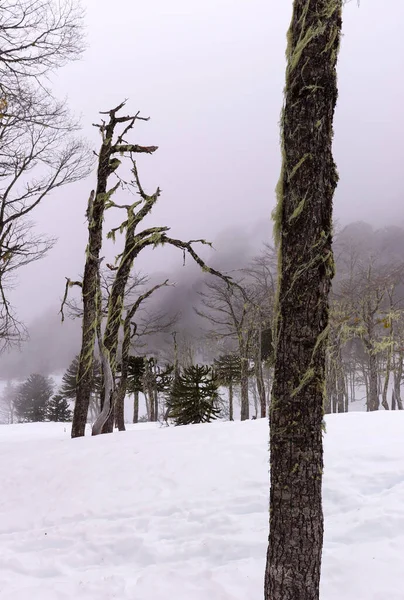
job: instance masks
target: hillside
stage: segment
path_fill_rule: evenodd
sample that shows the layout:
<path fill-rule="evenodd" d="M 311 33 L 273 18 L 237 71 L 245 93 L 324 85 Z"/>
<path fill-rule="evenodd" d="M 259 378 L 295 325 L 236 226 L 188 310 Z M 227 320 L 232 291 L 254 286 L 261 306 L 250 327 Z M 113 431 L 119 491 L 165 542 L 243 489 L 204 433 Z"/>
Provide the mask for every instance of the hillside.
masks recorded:
<path fill-rule="evenodd" d="M 166 429 L 142 424 L 125 433 L 71 441 L 67 427 L 62 424 L 0 425 L 0 600 L 169 600 L 241 600 L 262 598 L 268 519 L 268 429 L 265 420 L 241 423 L 222 423 Z M 402 600 L 402 557 L 404 553 L 404 413 L 329 415 L 325 440 L 325 462 L 324 501 L 326 521 L 322 600 Z"/>

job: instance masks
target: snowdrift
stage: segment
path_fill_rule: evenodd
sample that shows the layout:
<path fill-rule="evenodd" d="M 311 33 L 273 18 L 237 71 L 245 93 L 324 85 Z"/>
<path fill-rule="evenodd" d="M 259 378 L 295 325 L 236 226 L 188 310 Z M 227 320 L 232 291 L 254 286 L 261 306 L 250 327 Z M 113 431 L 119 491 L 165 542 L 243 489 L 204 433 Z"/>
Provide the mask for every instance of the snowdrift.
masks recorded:
<path fill-rule="evenodd" d="M 8 600 L 180 600 L 238 600 L 263 598 L 263 579 L 268 529 L 268 429 L 265 420 L 242 423 L 223 423 L 167 429 L 146 425 L 135 426 L 126 433 L 70 441 L 68 427 L 62 424 L 0 425 L 0 600 Z M 322 600 L 404 600 L 402 569 L 404 552 L 404 413 L 355 414 L 328 416 L 325 443 L 324 503 L 326 523 L 322 587 Z"/>

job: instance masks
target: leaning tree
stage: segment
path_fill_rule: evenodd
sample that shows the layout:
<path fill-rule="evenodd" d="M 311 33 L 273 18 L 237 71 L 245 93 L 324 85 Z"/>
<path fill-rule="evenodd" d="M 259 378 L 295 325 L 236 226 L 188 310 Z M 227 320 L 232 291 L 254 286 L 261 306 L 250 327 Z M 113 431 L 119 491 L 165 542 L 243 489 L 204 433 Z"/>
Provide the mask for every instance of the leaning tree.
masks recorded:
<path fill-rule="evenodd" d="M 76 401 L 72 429 L 72 437 L 84 436 L 92 382 L 92 372 L 95 345 L 97 340 L 104 375 L 103 408 L 93 427 L 93 435 L 112 431 L 117 397 L 117 389 L 115 380 L 118 364 L 118 347 L 123 320 L 125 292 L 137 257 L 145 248 L 153 248 L 167 244 L 174 246 L 189 254 L 203 270 L 220 278 L 230 285 L 231 280 L 206 264 L 194 250 L 194 243 L 209 245 L 204 239 L 184 241 L 167 236 L 169 228 L 165 226 L 148 227 L 138 232 L 139 227 L 150 214 L 160 195 L 159 187 L 152 195 L 146 193 L 140 182 L 134 155 L 138 153 L 155 153 L 157 146 L 142 146 L 126 142 L 126 138 L 138 120 L 149 120 L 139 116 L 119 116 L 125 102 L 104 114 L 109 118 L 96 125 L 101 133 L 102 141 L 98 156 L 97 182 L 96 189 L 91 192 L 88 203 L 88 241 L 84 273 L 82 281 L 67 280 L 65 294 L 62 304 L 62 315 L 69 288 L 75 285 L 81 286 L 83 306 L 82 333 L 82 347 L 80 355 Z M 115 241 L 117 234 L 124 235 L 123 250 L 116 258 L 114 265 L 107 265 L 114 274 L 108 298 L 107 312 L 104 331 L 102 327 L 103 315 L 100 269 L 105 210 L 118 209 L 124 211 L 125 218 L 120 225 L 109 232 L 108 237 Z M 119 189 L 124 189 L 127 193 L 135 191 L 140 198 L 129 204 L 117 204 L 112 198 Z M 117 172 L 125 158 L 130 160 L 132 179 L 129 183 Z M 110 177 L 116 177 L 115 183 L 110 183 Z"/>
<path fill-rule="evenodd" d="M 277 190 L 277 205 L 275 213 L 276 236 L 279 251 L 278 294 L 276 313 L 276 353 L 270 417 L 270 529 L 265 580 L 265 600 L 318 600 L 323 536 L 322 487 L 323 455 L 323 410 L 325 379 L 325 351 L 328 332 L 329 292 L 334 271 L 332 248 L 332 201 L 338 178 L 332 154 L 333 118 L 337 97 L 336 67 L 342 23 L 342 0 L 294 0 L 292 18 L 288 36 L 285 98 L 282 119 L 282 169 Z"/>

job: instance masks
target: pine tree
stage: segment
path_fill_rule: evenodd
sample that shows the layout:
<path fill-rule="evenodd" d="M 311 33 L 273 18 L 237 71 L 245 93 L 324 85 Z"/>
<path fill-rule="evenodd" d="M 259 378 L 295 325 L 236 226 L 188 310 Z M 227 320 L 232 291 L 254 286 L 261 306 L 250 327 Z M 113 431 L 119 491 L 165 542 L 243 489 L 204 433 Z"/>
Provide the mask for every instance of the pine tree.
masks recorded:
<path fill-rule="evenodd" d="M 230 354 L 223 354 L 214 360 L 214 368 L 215 378 L 219 385 L 223 385 L 228 388 L 229 402 L 229 420 L 234 421 L 233 412 L 233 385 L 240 383 L 241 369 L 241 363 L 240 356 L 234 352 Z"/>
<path fill-rule="evenodd" d="M 69 402 L 60 394 L 56 394 L 48 403 L 46 409 L 46 416 L 47 420 L 55 422 L 67 422 L 71 421 L 72 417 L 72 412 L 69 407 Z"/>
<path fill-rule="evenodd" d="M 43 422 L 46 418 L 46 411 L 49 400 L 53 394 L 54 382 L 51 378 L 38 374 L 31 374 L 28 378 L 19 388 L 15 403 L 15 410 L 20 420 L 27 422 Z"/>
<path fill-rule="evenodd" d="M 76 397 L 78 368 L 79 362 L 79 356 L 76 356 L 72 361 L 62 378 L 62 382 L 59 393 L 62 397 L 68 400 L 74 400 Z M 101 391 L 102 383 L 101 369 L 99 361 L 95 360 L 93 367 L 94 370 L 93 375 L 93 380 L 92 393 L 99 396 Z"/>
<path fill-rule="evenodd" d="M 181 373 L 175 378 L 167 404 L 169 416 L 173 419 L 176 425 L 184 425 L 209 422 L 219 417 L 220 413 L 218 388 L 218 384 L 213 377 L 213 372 L 210 366 L 204 365 L 194 365 L 184 369 L 182 375 Z"/>

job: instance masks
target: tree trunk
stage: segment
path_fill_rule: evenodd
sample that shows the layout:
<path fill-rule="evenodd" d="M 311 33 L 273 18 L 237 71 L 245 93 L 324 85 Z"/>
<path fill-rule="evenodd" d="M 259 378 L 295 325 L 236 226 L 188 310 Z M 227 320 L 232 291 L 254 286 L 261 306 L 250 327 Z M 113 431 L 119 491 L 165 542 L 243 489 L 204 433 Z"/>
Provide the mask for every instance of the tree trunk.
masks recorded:
<path fill-rule="evenodd" d="M 396 410 L 396 402 L 395 391 L 394 386 L 392 390 L 392 395 L 391 408 L 392 410 Z"/>
<path fill-rule="evenodd" d="M 230 379 L 228 387 L 229 399 L 229 420 L 232 421 L 234 420 L 233 411 L 233 384 L 231 379 Z"/>
<path fill-rule="evenodd" d="M 398 410 L 403 410 L 403 405 L 401 397 L 401 382 L 403 378 L 403 354 L 401 351 L 398 356 L 398 365 L 395 371 L 394 376 L 394 382 L 395 396 Z"/>
<path fill-rule="evenodd" d="M 255 362 L 255 372 L 257 388 L 259 398 L 260 402 L 260 414 L 261 418 L 266 418 L 266 394 L 262 367 L 262 363 L 260 360 Z"/>
<path fill-rule="evenodd" d="M 389 410 L 389 406 L 387 398 L 389 382 L 390 377 L 391 365 L 391 350 L 389 347 L 386 363 L 386 371 L 384 383 L 382 393 L 382 405 L 385 410 Z"/>
<path fill-rule="evenodd" d="M 138 423 L 139 415 L 139 392 L 135 390 L 134 394 L 133 413 L 133 423 L 136 424 Z"/>
<path fill-rule="evenodd" d="M 241 402 L 241 421 L 249 419 L 249 391 L 248 387 L 249 381 L 249 375 L 248 373 L 249 369 L 248 358 L 241 356 L 240 367 L 240 380 Z"/>
<path fill-rule="evenodd" d="M 328 297 L 334 270 L 332 251 L 332 200 L 338 177 L 332 155 L 333 115 L 337 97 L 336 66 L 341 27 L 342 0 L 295 0 L 288 38 L 285 102 L 282 120 L 283 160 L 275 219 L 280 256 L 279 291 L 276 319 L 276 355 L 270 419 L 270 531 L 265 580 L 265 600 L 318 600 L 323 536 L 322 487 L 323 453 L 323 407 L 325 379 L 325 351 L 328 334 L 329 308 Z"/>
<path fill-rule="evenodd" d="M 119 431 L 126 431 L 125 423 L 124 414 L 124 409 L 126 390 L 126 382 L 123 386 L 121 381 L 116 392 L 115 401 L 114 411 L 115 425 Z"/>
<path fill-rule="evenodd" d="M 378 380 L 378 364 L 377 357 L 372 348 L 369 348 L 368 354 L 369 358 L 369 394 L 367 400 L 367 410 L 372 412 L 379 410 Z"/>

